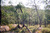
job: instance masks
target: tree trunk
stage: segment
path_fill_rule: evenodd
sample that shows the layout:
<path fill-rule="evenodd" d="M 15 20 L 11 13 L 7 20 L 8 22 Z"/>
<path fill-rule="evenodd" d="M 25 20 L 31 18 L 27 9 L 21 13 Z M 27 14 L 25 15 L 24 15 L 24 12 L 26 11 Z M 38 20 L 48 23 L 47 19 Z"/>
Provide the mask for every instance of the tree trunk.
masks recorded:
<path fill-rule="evenodd" d="M 46 26 L 46 19 L 44 20 L 45 24 L 45 28 Z"/>
<path fill-rule="evenodd" d="M 30 15 L 29 17 L 29 27 L 30 25 Z"/>
<path fill-rule="evenodd" d="M 45 22 L 45 28 L 46 26 L 46 19 L 44 20 Z M 47 0 L 46 1 L 46 6 L 47 4 Z M 44 8 L 46 9 L 48 8 Z M 46 11 L 47 10 L 45 10 L 45 11 Z"/>
<path fill-rule="evenodd" d="M 18 24 L 18 29 L 19 27 L 19 16 L 17 16 Z"/>
<path fill-rule="evenodd" d="M 19 15 L 17 15 L 17 16 L 18 24 L 18 28 L 20 28 L 19 23 Z M 17 13 L 17 8 L 15 12 L 16 12 L 16 15 Z"/>
<path fill-rule="evenodd" d="M 26 27 L 28 26 L 24 25 L 29 32 L 31 33 L 31 31 Z"/>
<path fill-rule="evenodd" d="M 21 8 L 20 7 L 21 13 L 23 13 Z"/>
<path fill-rule="evenodd" d="M 39 16 L 40 26 L 41 28 L 41 21 L 37 8 L 35 1 L 36 0 L 34 0 L 35 8 L 35 9 L 37 13 L 38 18 Z"/>
<path fill-rule="evenodd" d="M 29 27 L 30 25 L 30 19 L 29 21 Z"/>
<path fill-rule="evenodd" d="M 23 28 L 24 26 L 24 21 L 26 21 L 22 19 L 23 21 Z"/>
<path fill-rule="evenodd" d="M 45 23 L 45 28 L 46 26 L 46 21 Z"/>
<path fill-rule="evenodd" d="M 24 23 L 24 20 L 23 23 L 23 27 L 21 28 L 26 27 L 27 30 L 31 33 L 30 31 Z"/>
<path fill-rule="evenodd" d="M 36 24 L 36 18 L 35 20 L 35 26 Z"/>
<path fill-rule="evenodd" d="M 27 26 L 24 25 L 24 19 L 23 21 L 23 28 L 25 26 L 27 30 L 31 33 L 29 29 L 28 30 Z M 23 13 L 21 8 L 20 7 L 21 13 Z"/>

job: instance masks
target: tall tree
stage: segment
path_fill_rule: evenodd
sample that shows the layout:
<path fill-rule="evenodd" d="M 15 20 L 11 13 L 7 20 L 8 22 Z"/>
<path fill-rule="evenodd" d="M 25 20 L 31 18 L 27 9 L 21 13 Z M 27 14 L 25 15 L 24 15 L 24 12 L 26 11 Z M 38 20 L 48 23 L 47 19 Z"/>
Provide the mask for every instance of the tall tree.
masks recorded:
<path fill-rule="evenodd" d="M 44 21 L 45 21 L 45 26 L 46 28 L 46 24 L 50 24 L 49 21 L 50 23 L 50 14 L 49 16 L 50 12 L 50 0 L 44 0 L 46 1 L 43 0 L 43 4 L 44 2 L 46 6 L 45 7 L 45 17 L 46 17 Z"/>
<path fill-rule="evenodd" d="M 46 13 L 47 23 L 50 24 L 49 21 L 50 23 L 50 0 L 46 0 L 46 8 L 45 9 Z"/>
<path fill-rule="evenodd" d="M 37 5 L 35 0 L 31 0 L 31 4 L 30 4 L 33 8 L 33 10 L 34 8 L 37 13 L 38 19 L 39 17 L 40 26 L 41 28 L 41 23 L 42 19 L 41 19 L 39 14 Z M 38 0 L 38 2 L 39 2 L 39 1 Z M 32 4 L 32 2 L 33 2 L 33 3 Z"/>
<path fill-rule="evenodd" d="M 18 14 L 17 9 L 20 9 L 22 13 L 22 11 L 21 7 L 22 7 L 20 3 L 15 7 L 16 9 L 16 11 Z M 18 28 L 19 26 L 19 13 L 17 16 L 18 24 Z"/>
<path fill-rule="evenodd" d="M 23 28 L 25 26 L 27 30 L 31 33 L 30 31 L 24 23 L 24 22 L 26 15 L 24 15 L 22 9 L 22 5 L 19 3 L 16 7 L 16 9 L 20 9 L 22 14 L 23 14 L 24 17 L 22 18 L 23 22 Z M 19 24 L 18 22 L 18 26 L 19 28 Z M 19 16 L 18 19 L 19 21 Z M 24 18 L 24 19 L 23 20 L 23 18 Z"/>
<path fill-rule="evenodd" d="M 41 19 L 39 15 L 38 10 L 36 5 L 35 0 L 34 0 L 35 8 L 35 9 L 37 13 L 38 18 L 39 16 L 40 26 L 41 28 Z"/>

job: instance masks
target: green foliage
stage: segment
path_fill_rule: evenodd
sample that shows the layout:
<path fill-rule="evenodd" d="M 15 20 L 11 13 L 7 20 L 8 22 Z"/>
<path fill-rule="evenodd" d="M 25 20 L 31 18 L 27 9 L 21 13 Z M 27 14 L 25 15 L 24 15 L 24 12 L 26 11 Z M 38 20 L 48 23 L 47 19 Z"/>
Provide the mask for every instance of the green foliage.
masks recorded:
<path fill-rule="evenodd" d="M 1 8 L 1 13 L 2 17 L 7 16 L 7 13 L 2 9 Z"/>
<path fill-rule="evenodd" d="M 1 25 L 5 25 L 8 24 L 8 21 L 6 17 L 7 17 L 7 13 L 2 9 L 1 10 Z"/>
<path fill-rule="evenodd" d="M 26 20 L 27 16 L 28 18 L 28 12 L 27 14 L 26 12 L 22 14 L 21 17 L 22 20 Z"/>
<path fill-rule="evenodd" d="M 50 5 L 47 5 L 45 9 L 45 15 L 47 19 L 47 23 L 50 24 Z M 47 2 L 47 1 L 46 0 L 46 2 Z"/>
<path fill-rule="evenodd" d="M 1 9 L 2 7 L 1 12 L 1 20 L 2 24 L 1 22 L 2 25 L 6 24 L 15 23 L 16 19 L 15 18 L 15 11 L 14 13 L 15 9 L 13 7 L 9 6 L 2 6 Z M 13 9 L 12 10 L 12 8 L 13 8 Z M 7 11 L 8 11 L 8 12 L 7 13 Z"/>
<path fill-rule="evenodd" d="M 21 33 L 29 33 L 29 31 L 25 28 L 23 29 L 22 29 Z"/>
<path fill-rule="evenodd" d="M 15 29 L 15 32 L 20 33 L 20 29 L 18 27 L 16 31 Z"/>
<path fill-rule="evenodd" d="M 22 7 L 19 3 L 16 7 L 16 9 L 18 9 Z"/>
<path fill-rule="evenodd" d="M 14 8 L 19 9 L 25 7 L 20 3 Z"/>
<path fill-rule="evenodd" d="M 35 33 L 36 31 L 36 29 L 33 29 L 32 33 Z"/>
<path fill-rule="evenodd" d="M 29 24 L 30 21 L 30 24 L 32 24 L 32 25 L 36 23 L 38 24 L 39 23 L 39 19 L 37 15 L 37 12 L 35 12 L 35 10 L 32 9 L 32 8 L 24 8 L 23 5 L 19 4 L 14 8 L 14 6 L 3 6 L 1 7 L 2 10 L 1 11 L 2 12 L 2 18 L 1 19 L 3 21 L 3 25 L 5 23 L 11 24 L 11 23 L 14 24 L 14 23 L 18 23 L 18 22 L 20 23 L 24 21 L 24 23 L 28 23 Z M 45 11 L 44 10 L 38 10 L 39 13 L 39 15 L 42 21 L 42 24 L 44 24 L 44 19 L 46 19 L 47 18 L 47 23 L 50 23 L 50 15 L 49 15 L 49 10 L 46 11 L 46 16 L 45 16 Z M 21 10 L 22 10 L 23 13 L 21 13 Z M 18 9 L 17 11 L 16 9 Z M 15 9 L 15 8 L 17 8 Z M 37 19 L 35 20 L 35 19 Z M 21 9 L 20 8 L 21 8 Z M 29 20 L 30 19 L 30 20 Z M 36 21 L 36 22 L 35 22 Z"/>
<path fill-rule="evenodd" d="M 10 6 L 5 6 L 1 7 L 1 8 L 10 12 L 11 11 L 15 11 L 14 7 Z"/>
<path fill-rule="evenodd" d="M 34 28 L 34 26 L 28 26 L 28 30 L 29 28 L 31 32 Z"/>

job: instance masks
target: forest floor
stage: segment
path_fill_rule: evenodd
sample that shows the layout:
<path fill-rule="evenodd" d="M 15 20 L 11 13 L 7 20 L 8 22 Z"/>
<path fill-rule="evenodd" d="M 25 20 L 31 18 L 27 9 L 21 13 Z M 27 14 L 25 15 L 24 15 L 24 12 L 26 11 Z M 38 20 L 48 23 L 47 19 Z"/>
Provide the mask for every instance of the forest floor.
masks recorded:
<path fill-rule="evenodd" d="M 42 33 L 42 29 L 43 28 L 39 27 L 38 31 L 34 32 L 37 33 Z"/>
<path fill-rule="evenodd" d="M 42 27 L 39 27 L 39 25 L 34 25 L 34 26 L 31 26 L 31 25 L 29 26 L 29 25 L 27 25 L 28 28 L 32 32 L 35 29 L 36 30 L 35 33 L 42 33 L 42 29 L 43 29 L 44 25 L 42 25 Z M 9 24 L 9 25 L 2 26 L 2 27 L 0 26 L 0 30 L 2 30 L 3 29 L 3 32 L 5 28 L 7 31 L 9 31 L 9 29 L 11 30 L 12 29 L 15 28 L 17 26 L 17 24 Z M 21 27 L 23 26 L 20 24 Z M 1 29 L 1 28 L 3 28 Z M 7 29 L 6 28 L 7 28 Z M 21 29 L 20 29 L 21 30 Z"/>

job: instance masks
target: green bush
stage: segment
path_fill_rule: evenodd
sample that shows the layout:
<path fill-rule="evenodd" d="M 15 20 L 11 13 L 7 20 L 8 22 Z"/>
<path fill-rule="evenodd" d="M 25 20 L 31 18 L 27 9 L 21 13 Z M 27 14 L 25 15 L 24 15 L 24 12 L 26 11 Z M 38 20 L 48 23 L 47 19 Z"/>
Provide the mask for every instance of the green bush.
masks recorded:
<path fill-rule="evenodd" d="M 29 31 L 25 28 L 23 28 L 21 32 L 22 33 L 29 33 Z"/>
<path fill-rule="evenodd" d="M 50 33 L 50 29 L 48 28 L 44 28 L 43 30 L 42 28 L 42 33 Z"/>
<path fill-rule="evenodd" d="M 37 30 L 38 29 L 33 29 L 32 33 L 35 33 Z"/>
<path fill-rule="evenodd" d="M 15 32 L 20 33 L 20 29 L 18 27 L 15 31 Z"/>

